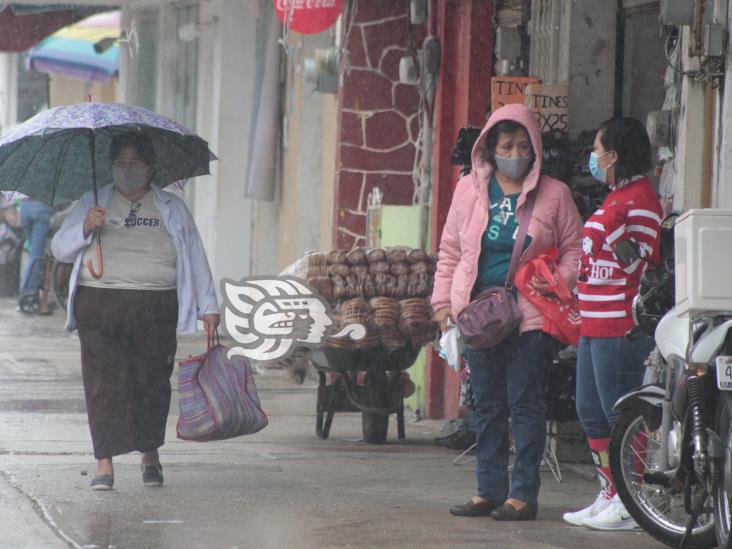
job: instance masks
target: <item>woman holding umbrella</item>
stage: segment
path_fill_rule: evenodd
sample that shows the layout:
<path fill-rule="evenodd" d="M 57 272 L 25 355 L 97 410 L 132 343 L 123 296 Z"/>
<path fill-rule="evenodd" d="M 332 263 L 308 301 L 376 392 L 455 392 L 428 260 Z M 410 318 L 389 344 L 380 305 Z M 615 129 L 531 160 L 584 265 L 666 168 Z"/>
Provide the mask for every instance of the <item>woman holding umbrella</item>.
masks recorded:
<path fill-rule="evenodd" d="M 195 333 L 198 319 L 202 320 L 210 337 L 220 321 L 212 276 L 199 234 L 184 201 L 154 185 L 157 158 L 151 137 L 133 130 L 116 134 L 109 145 L 113 184 L 83 195 L 52 240 L 52 252 L 61 261 L 75 263 L 70 282 L 67 329 L 78 328 L 81 345 L 82 371 L 89 423 L 97 466 L 91 486 L 95 490 L 110 490 L 114 484 L 113 457 L 133 451 L 141 452 L 142 477 L 145 487 L 159 487 L 164 480 L 157 449 L 163 444 L 171 394 L 170 382 L 176 349 L 176 333 Z M 95 253 L 92 241 L 95 234 L 104 242 L 104 268 L 97 272 L 93 265 Z"/>

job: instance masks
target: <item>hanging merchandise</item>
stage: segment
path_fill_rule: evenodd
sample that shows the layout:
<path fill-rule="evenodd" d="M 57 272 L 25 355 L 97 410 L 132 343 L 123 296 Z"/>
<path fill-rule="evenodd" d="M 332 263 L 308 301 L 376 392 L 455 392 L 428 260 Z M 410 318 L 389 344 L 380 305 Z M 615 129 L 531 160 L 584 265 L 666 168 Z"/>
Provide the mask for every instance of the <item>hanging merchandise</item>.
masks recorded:
<path fill-rule="evenodd" d="M 289 30 L 303 34 L 314 34 L 322 32 L 334 24 L 343 10 L 345 0 L 274 0 L 274 6 L 278 17 Z"/>

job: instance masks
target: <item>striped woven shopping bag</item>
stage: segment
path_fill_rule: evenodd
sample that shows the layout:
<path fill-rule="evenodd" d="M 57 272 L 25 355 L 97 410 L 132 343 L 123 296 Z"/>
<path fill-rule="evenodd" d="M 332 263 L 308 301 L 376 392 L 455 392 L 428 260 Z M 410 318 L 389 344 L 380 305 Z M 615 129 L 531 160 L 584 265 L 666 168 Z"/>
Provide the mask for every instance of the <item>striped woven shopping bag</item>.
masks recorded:
<path fill-rule="evenodd" d="M 227 357 L 228 348 L 220 344 L 217 337 L 216 345 L 210 340 L 206 354 L 184 360 L 179 363 L 179 416 L 176 429 L 178 438 L 188 440 L 201 442 L 226 439 L 258 432 L 268 425 L 268 419 L 261 407 L 251 366 L 245 358 L 240 356 Z"/>

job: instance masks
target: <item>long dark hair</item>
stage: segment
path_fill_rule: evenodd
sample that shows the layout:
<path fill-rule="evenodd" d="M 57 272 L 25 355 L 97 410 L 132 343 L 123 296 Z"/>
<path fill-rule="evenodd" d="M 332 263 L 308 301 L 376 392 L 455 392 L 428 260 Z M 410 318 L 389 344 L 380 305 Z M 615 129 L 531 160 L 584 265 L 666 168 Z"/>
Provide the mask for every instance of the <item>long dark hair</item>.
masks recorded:
<path fill-rule="evenodd" d="M 618 159 L 615 165 L 615 178 L 616 184 L 638 175 L 642 175 L 649 171 L 652 165 L 651 148 L 649 138 L 644 125 L 636 119 L 628 117 L 610 119 L 602 123 L 598 129 L 600 141 L 606 151 L 616 151 Z"/>

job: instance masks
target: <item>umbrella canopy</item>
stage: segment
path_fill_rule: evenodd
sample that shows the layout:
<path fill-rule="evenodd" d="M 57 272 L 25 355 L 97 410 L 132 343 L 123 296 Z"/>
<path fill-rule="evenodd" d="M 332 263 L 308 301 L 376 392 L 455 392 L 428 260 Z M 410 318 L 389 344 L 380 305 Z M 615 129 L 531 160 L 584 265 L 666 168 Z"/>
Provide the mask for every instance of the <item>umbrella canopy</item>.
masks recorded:
<path fill-rule="evenodd" d="M 97 53 L 94 48 L 95 44 L 106 38 L 116 40 L 120 35 L 120 13 L 118 10 L 92 16 L 56 32 L 44 40 L 30 52 L 27 62 L 28 67 L 37 71 L 104 83 L 117 74 L 119 69 L 119 46 L 115 41 L 105 52 Z"/>
<path fill-rule="evenodd" d="M 17 191 L 52 205 L 60 204 L 77 199 L 85 192 L 112 182 L 110 147 L 113 136 L 132 131 L 148 135 L 153 143 L 156 159 L 156 168 L 153 183 L 163 186 L 192 177 L 209 174 L 209 161 L 217 159 L 209 149 L 207 142 L 173 120 L 143 108 L 113 103 L 82 103 L 47 110 L 22 123 L 0 139 L 0 190 Z"/>

